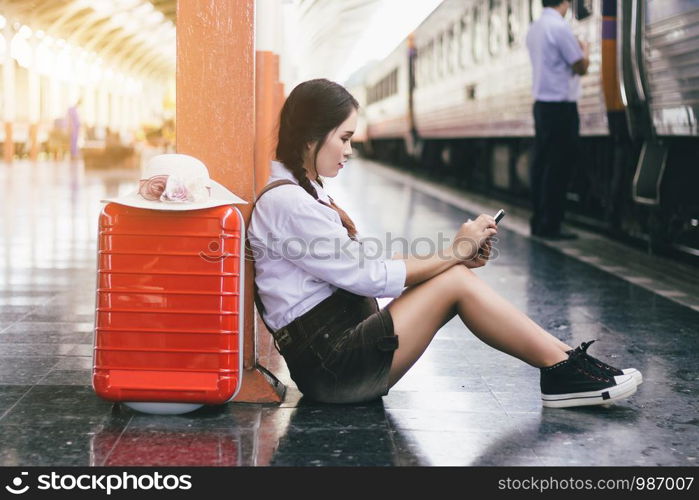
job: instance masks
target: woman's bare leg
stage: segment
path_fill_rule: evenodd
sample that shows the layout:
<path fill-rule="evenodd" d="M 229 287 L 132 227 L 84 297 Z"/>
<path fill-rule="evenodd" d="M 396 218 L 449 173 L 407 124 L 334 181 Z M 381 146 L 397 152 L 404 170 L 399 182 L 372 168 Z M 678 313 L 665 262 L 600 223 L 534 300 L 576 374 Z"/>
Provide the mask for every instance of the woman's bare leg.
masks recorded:
<path fill-rule="evenodd" d="M 548 333 L 498 294 L 465 266 L 457 265 L 445 272 L 407 290 L 387 305 L 393 321 L 395 334 L 399 336 L 399 347 L 395 352 L 390 371 L 389 386 L 394 385 L 421 356 L 438 330 L 457 313 L 468 328 L 482 341 L 535 367 L 549 366 L 566 359 L 569 347 Z"/>
<path fill-rule="evenodd" d="M 471 272 L 471 274 L 481 281 L 484 287 L 488 289 L 493 294 L 502 302 L 505 302 L 510 308 L 514 308 L 517 313 L 525 320 L 534 324 L 535 328 L 538 332 L 557 345 L 565 352 L 572 349 L 571 347 L 545 330 L 523 313 L 515 308 L 495 291 L 475 273 Z M 496 300 L 494 296 L 492 300 Z"/>

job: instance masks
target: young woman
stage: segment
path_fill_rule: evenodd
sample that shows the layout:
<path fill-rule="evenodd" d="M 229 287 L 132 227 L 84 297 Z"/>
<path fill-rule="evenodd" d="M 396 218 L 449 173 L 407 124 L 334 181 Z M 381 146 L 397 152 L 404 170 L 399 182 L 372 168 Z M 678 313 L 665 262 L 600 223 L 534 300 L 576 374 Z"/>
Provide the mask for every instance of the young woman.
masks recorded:
<path fill-rule="evenodd" d="M 292 90 L 281 111 L 276 160 L 272 163 L 270 181 L 258 196 L 247 234 L 255 262 L 258 309 L 286 361 L 292 377 L 305 397 L 323 402 L 346 403 L 365 401 L 385 395 L 425 351 L 436 332 L 457 314 L 473 334 L 491 346 L 540 369 L 543 406 L 557 407 L 606 404 L 633 394 L 642 377 L 636 369 L 619 370 L 587 355 L 588 342 L 575 349 L 555 338 L 497 294 L 472 271 L 486 264 L 490 253 L 490 239 L 498 232 L 494 218 L 485 214 L 462 224 L 449 247 L 430 257 L 395 256 L 391 259 L 369 258 L 352 220 L 323 189 L 322 177 L 336 177 L 352 153 L 351 138 L 356 128 L 358 103 L 344 87 L 323 78 L 302 83 Z M 383 309 L 379 309 L 375 297 L 396 297 Z"/>

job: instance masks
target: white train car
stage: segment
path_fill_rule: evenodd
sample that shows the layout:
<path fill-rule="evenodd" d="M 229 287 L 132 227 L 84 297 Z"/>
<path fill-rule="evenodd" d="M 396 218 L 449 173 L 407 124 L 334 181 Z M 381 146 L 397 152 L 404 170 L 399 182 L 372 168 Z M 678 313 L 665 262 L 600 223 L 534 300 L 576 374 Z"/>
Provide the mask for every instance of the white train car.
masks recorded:
<path fill-rule="evenodd" d="M 574 0 L 567 16 L 576 36 L 590 44 L 590 63 L 578 104 L 582 139 L 579 154 L 570 160 L 574 165 L 567 198 L 572 219 L 608 233 L 648 243 L 651 249 L 670 246 L 687 254 L 699 256 L 699 201 L 691 187 L 699 183 L 699 130 L 696 123 L 699 107 L 699 0 Z M 531 21 L 539 17 L 543 8 L 541 0 L 445 0 L 386 58 L 375 66 L 365 79 L 366 103 L 366 137 L 360 148 L 374 158 L 417 169 L 455 185 L 528 204 L 530 154 L 534 132 L 532 111 L 531 66 L 525 38 Z"/>
<path fill-rule="evenodd" d="M 409 90 L 408 45 L 409 41 L 405 39 L 381 63 L 369 70 L 365 82 L 367 133 L 369 137 L 379 139 L 402 138 L 409 132 L 409 121 L 407 113 L 408 94 Z"/>
<path fill-rule="evenodd" d="M 416 48 L 416 83 L 414 100 L 416 127 L 420 137 L 439 138 L 464 137 L 529 137 L 533 135 L 531 83 L 531 68 L 525 42 L 526 33 L 531 19 L 539 16 L 541 0 L 469 0 L 446 0 L 414 32 Z M 601 26 L 599 9 L 581 22 L 574 21 L 574 28 L 580 37 L 591 41 L 591 63 L 588 76 L 584 79 L 583 94 L 580 104 L 581 132 L 587 135 L 608 134 L 600 75 L 600 37 L 594 30 Z"/>

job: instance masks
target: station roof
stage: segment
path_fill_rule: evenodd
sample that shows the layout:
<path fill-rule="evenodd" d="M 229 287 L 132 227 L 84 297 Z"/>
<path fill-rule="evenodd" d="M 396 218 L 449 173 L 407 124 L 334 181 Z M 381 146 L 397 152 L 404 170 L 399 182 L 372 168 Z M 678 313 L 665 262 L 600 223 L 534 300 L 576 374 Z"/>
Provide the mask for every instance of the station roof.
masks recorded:
<path fill-rule="evenodd" d="M 96 54 L 106 62 L 126 72 L 161 77 L 174 75 L 176 65 L 176 0 L 1 0 L 0 13 L 10 21 L 26 25 L 33 30 Z M 298 34 L 302 42 L 300 48 L 303 55 L 303 70 L 311 74 L 335 74 L 342 67 L 361 33 L 384 0 L 279 0 L 282 4 L 294 6 L 296 14 Z"/>
<path fill-rule="evenodd" d="M 163 13 L 167 19 L 168 19 L 174 24 L 176 21 L 176 0 L 151 0 L 151 2 L 157 10 Z"/>
<path fill-rule="evenodd" d="M 45 35 L 68 43 L 89 52 L 94 52 L 100 57 L 125 71 L 160 76 L 174 73 L 176 61 L 176 45 L 175 20 L 176 0 L 4 0 L 0 5 L 1 12 L 9 21 L 24 24 L 36 32 L 41 31 Z"/>

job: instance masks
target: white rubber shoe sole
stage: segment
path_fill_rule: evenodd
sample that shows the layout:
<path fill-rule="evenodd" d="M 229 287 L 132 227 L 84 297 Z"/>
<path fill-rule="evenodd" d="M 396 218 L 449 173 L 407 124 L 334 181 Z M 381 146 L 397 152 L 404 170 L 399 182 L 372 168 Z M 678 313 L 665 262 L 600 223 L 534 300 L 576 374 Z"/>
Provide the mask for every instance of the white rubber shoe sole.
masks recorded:
<path fill-rule="evenodd" d="M 628 397 L 635 393 L 637 388 L 636 377 L 632 374 L 614 377 L 617 381 L 617 385 L 612 387 L 596 391 L 562 394 L 542 394 L 542 403 L 544 407 L 560 408 L 569 407 L 593 405 L 608 405 L 614 402 Z"/>
<path fill-rule="evenodd" d="M 625 376 L 626 375 L 632 375 L 636 381 L 636 385 L 640 385 L 643 381 L 642 373 L 638 370 L 634 368 L 629 368 L 625 369 L 621 369 Z"/>

